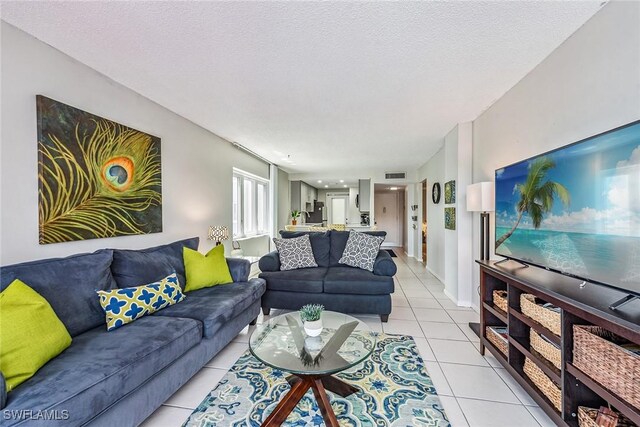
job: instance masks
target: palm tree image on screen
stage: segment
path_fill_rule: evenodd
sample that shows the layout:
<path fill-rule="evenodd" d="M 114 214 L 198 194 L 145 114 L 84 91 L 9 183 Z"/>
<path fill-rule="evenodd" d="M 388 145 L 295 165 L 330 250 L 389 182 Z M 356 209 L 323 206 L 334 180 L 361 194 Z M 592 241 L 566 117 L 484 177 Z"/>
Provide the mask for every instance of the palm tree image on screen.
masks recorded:
<path fill-rule="evenodd" d="M 546 157 L 541 157 L 531 163 L 527 177 L 524 183 L 515 184 L 514 191 L 519 193 L 520 198 L 517 204 L 517 209 L 518 215 L 515 223 L 510 230 L 499 238 L 496 242 L 496 249 L 514 233 L 521 221 L 524 214 L 528 214 L 535 229 L 539 228 L 545 214 L 551 211 L 556 197 L 567 207 L 570 201 L 570 196 L 568 190 L 561 184 L 550 180 L 546 180 L 546 175 L 548 171 L 556 166 L 554 161 Z"/>

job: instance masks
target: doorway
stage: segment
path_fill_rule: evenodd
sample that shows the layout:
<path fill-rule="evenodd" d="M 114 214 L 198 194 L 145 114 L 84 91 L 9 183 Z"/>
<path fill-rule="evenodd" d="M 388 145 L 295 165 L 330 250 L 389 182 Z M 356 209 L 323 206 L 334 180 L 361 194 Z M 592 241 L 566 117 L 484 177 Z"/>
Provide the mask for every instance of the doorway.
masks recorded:
<path fill-rule="evenodd" d="M 374 198 L 374 219 L 378 230 L 383 231 L 387 233 L 384 243 L 385 246 L 389 246 L 403 248 L 403 230 L 405 222 L 404 195 L 404 187 L 396 186 L 390 187 L 380 184 L 376 184 Z"/>
<path fill-rule="evenodd" d="M 422 212 L 421 235 L 421 249 L 422 261 L 425 266 L 427 263 L 427 205 L 428 201 L 427 196 L 427 183 L 426 178 L 422 183 Z"/>
<path fill-rule="evenodd" d="M 327 195 L 328 217 L 327 224 L 346 224 L 347 222 L 348 194 L 340 195 Z"/>

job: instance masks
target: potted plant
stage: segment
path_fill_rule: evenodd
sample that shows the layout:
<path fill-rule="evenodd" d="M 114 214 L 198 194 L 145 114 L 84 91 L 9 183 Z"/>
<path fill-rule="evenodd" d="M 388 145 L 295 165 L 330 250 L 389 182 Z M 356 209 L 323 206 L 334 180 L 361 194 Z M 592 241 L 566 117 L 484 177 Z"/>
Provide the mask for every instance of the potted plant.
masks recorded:
<path fill-rule="evenodd" d="M 310 304 L 303 306 L 300 310 L 300 316 L 303 323 L 306 334 L 312 337 L 319 336 L 321 333 L 323 328 L 322 323 L 321 316 L 324 309 L 324 305 L 314 304 Z"/>
<path fill-rule="evenodd" d="M 291 216 L 292 220 L 291 221 L 292 225 L 296 225 L 297 224 L 297 220 L 300 216 L 301 215 L 300 211 L 296 210 L 294 210 L 291 212 Z"/>

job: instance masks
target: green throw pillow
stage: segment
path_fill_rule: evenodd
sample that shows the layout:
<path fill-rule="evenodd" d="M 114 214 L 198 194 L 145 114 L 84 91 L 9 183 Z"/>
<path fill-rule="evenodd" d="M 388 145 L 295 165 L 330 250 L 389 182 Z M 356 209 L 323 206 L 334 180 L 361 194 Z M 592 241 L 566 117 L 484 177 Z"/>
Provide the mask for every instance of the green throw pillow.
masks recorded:
<path fill-rule="evenodd" d="M 100 303 L 105 312 L 107 331 L 111 331 L 142 317 L 182 301 L 185 297 L 178 283 L 177 273 L 173 273 L 161 280 L 147 285 L 117 289 L 106 291 L 97 291 Z"/>
<path fill-rule="evenodd" d="M 233 282 L 224 254 L 224 247 L 223 244 L 213 247 L 205 256 L 197 251 L 184 247 L 183 252 L 186 276 L 186 281 L 185 292 L 193 291 L 199 289 L 213 286 L 219 284 L 224 284 Z"/>
<path fill-rule="evenodd" d="M 71 344 L 72 339 L 63 323 L 59 319 L 50 305 L 42 296 L 20 280 L 15 279 L 0 295 L 0 369 L 5 377 L 8 392 L 31 377 L 44 365 L 50 360 L 57 356 Z"/>

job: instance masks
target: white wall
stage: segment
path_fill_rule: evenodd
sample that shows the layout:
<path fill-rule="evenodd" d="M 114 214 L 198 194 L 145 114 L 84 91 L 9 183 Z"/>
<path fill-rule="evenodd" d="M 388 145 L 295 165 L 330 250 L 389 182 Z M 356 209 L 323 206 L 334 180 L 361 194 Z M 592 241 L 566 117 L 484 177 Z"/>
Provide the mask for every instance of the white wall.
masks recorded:
<path fill-rule="evenodd" d="M 431 196 L 430 190 L 434 183 L 439 182 L 444 191 L 445 167 L 445 149 L 443 147 L 424 165 L 419 169 L 418 173 L 419 181 L 426 179 L 429 189 L 429 193 L 427 199 L 427 268 L 437 277 L 445 283 L 445 240 L 444 219 L 443 196 L 438 205 L 433 204 Z M 420 239 L 419 229 L 418 228 L 415 240 L 419 245 Z M 420 253 L 419 246 L 416 249 L 416 253 Z M 421 206 L 419 209 L 421 213 Z"/>
<path fill-rule="evenodd" d="M 640 2 L 611 1 L 514 87 L 473 122 L 473 182 L 493 180 L 495 169 L 636 120 L 640 117 L 640 15 Z M 473 249 L 475 258 L 479 258 L 479 226 L 476 214 L 473 223 Z M 474 265 L 474 284 L 479 284 L 479 269 Z M 478 305 L 478 295 L 474 292 L 474 305 Z M 495 222 L 492 216 L 492 236 Z"/>
<path fill-rule="evenodd" d="M 348 223 L 353 224 L 359 225 L 361 221 L 361 214 L 359 209 L 356 204 L 356 198 L 359 194 L 359 190 L 356 186 L 348 188 L 349 196 L 347 209 L 347 213 Z"/>
<path fill-rule="evenodd" d="M 445 136 L 443 147 L 424 165 L 418 171 L 418 179 L 421 181 L 426 178 L 428 187 L 427 222 L 427 268 L 445 284 L 445 293 L 457 304 L 468 307 L 471 303 L 472 283 L 472 252 L 471 248 L 472 228 L 472 215 L 465 210 L 466 186 L 471 183 L 472 167 L 471 159 L 472 145 L 472 124 L 468 122 L 459 124 Z M 449 230 L 444 228 L 444 210 L 447 206 L 456 208 L 456 230 Z M 445 205 L 444 192 L 445 183 L 453 180 L 456 184 L 456 198 L 455 203 Z M 431 189 L 437 181 L 441 186 L 441 199 L 438 205 L 432 204 Z M 413 230 L 415 240 L 420 241 L 420 230 Z M 420 253 L 420 243 L 416 242 L 416 253 Z"/>
<path fill-rule="evenodd" d="M 165 243 L 192 236 L 201 237 L 201 251 L 213 245 L 206 240 L 208 225 L 231 225 L 231 194 L 232 166 L 267 178 L 270 170 L 267 164 L 231 146 L 228 142 L 141 96 L 8 24 L 1 22 L 2 85 L 1 104 L 2 135 L 1 145 L 0 196 L 1 208 L 0 265 L 48 257 L 62 256 L 106 247 L 141 248 Z M 140 236 L 132 236 L 45 245 L 38 245 L 38 188 L 36 114 L 35 94 L 41 94 L 84 110 L 160 137 L 162 154 L 163 233 Z"/>

